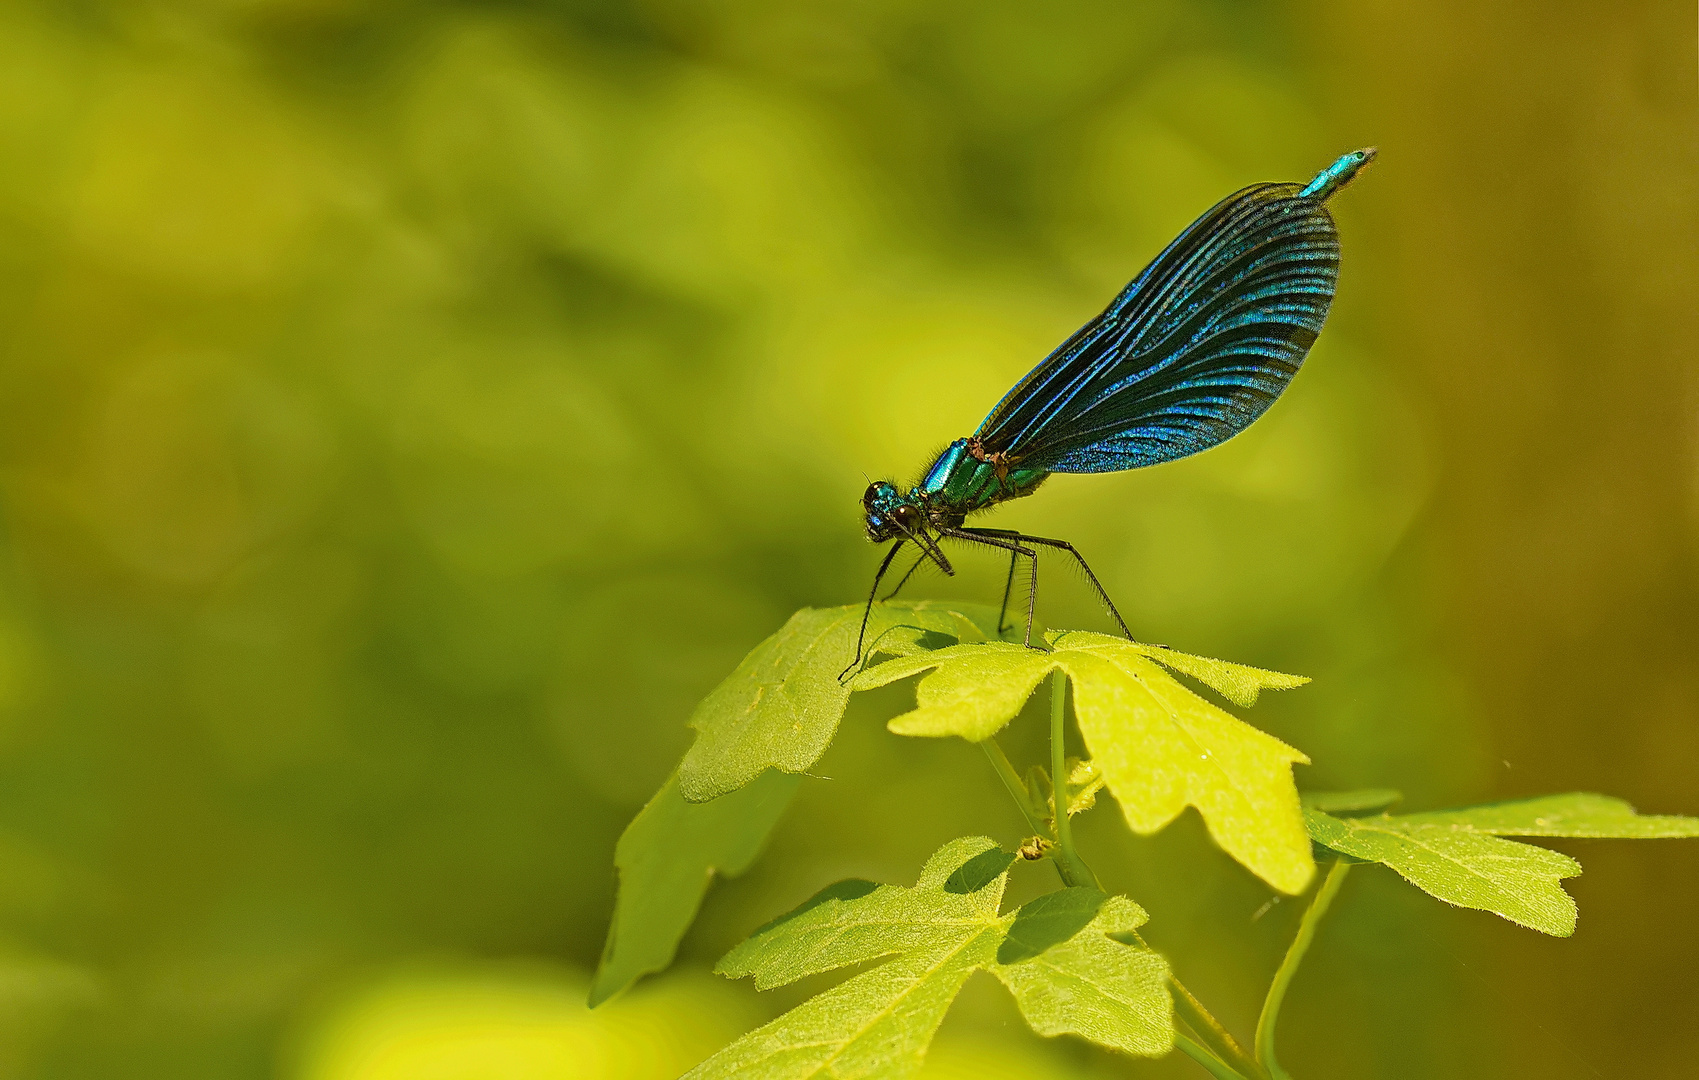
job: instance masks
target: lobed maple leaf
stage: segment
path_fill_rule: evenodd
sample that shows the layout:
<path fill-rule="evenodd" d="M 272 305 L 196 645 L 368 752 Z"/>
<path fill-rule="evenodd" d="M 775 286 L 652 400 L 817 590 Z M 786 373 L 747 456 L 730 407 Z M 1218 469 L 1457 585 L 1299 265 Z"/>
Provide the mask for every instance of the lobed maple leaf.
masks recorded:
<path fill-rule="evenodd" d="M 802 778 L 771 770 L 752 783 L 720 799 L 704 804 L 687 803 L 680 795 L 676 771 L 623 832 L 614 853 L 619 882 L 615 909 L 588 1000 L 591 1008 L 603 1002 L 645 974 L 666 969 L 715 875 L 736 876 L 748 868 L 795 793 Z"/>
<path fill-rule="evenodd" d="M 1699 837 L 1699 817 L 1640 816 L 1623 800 L 1593 794 L 1575 793 L 1407 815 L 1334 816 L 1386 804 L 1364 796 L 1396 792 L 1306 796 L 1306 827 L 1317 844 L 1358 860 L 1386 865 L 1425 892 L 1453 905 L 1492 912 L 1520 925 L 1558 936 L 1569 936 L 1575 929 L 1578 909 L 1559 881 L 1582 873 L 1580 863 L 1567 855 L 1534 845 L 1501 839 L 1505 836 L 1612 838 Z"/>
<path fill-rule="evenodd" d="M 1198 808 L 1212 837 L 1224 850 L 1276 888 L 1294 894 L 1304 891 L 1314 874 L 1314 863 L 1290 766 L 1309 761 L 1301 752 L 1231 716 L 1180 683 L 1165 668 L 1188 674 L 1241 702 L 1253 701 L 1257 690 L 1301 685 L 1303 678 L 1196 657 L 1087 631 L 1047 633 L 1048 652 L 999 641 L 965 643 L 899 656 L 859 673 L 850 685 L 858 691 L 926 672 L 916 688 L 917 708 L 888 722 L 891 731 L 912 736 L 957 736 L 976 742 L 990 737 L 1011 721 L 1050 671 L 1062 669 L 1072 681 L 1077 724 L 1093 761 L 1133 831 L 1148 834 L 1162 829 L 1189 805 Z"/>
<path fill-rule="evenodd" d="M 716 970 L 732 978 L 751 976 L 762 990 L 854 964 L 887 959 L 742 1037 L 687 1074 L 687 1080 L 905 1077 L 917 1070 L 943 1016 L 968 977 L 976 970 L 990 971 L 1011 990 L 1027 1022 L 1042 1035 L 1074 1034 L 1125 1053 L 1159 1057 L 1172 1049 L 1174 1037 L 1167 962 L 1147 947 L 1118 941 L 1148 919 L 1134 902 L 1083 887 L 1049 893 L 1010 913 L 998 912 L 1012 856 L 984 837 L 950 841 L 929 859 L 916 885 L 908 888 L 856 880 L 838 882 L 761 929 L 723 958 Z"/>
<path fill-rule="evenodd" d="M 679 787 L 686 801 L 703 802 L 739 789 L 771 767 L 789 773 L 805 773 L 829 747 L 852 691 L 838 678 L 855 652 L 864 606 L 798 610 L 778 632 L 761 642 L 697 707 L 688 722 L 698 735 L 679 768 Z M 995 613 L 987 607 L 919 601 L 878 604 L 870 612 L 866 635 L 867 654 L 918 649 L 928 639 L 944 645 L 995 637 Z"/>

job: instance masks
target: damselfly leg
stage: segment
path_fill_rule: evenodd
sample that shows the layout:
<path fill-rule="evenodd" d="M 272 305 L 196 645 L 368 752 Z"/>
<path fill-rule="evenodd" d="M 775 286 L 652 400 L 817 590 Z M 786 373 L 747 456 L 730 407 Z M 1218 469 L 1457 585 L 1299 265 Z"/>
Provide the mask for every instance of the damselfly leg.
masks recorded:
<path fill-rule="evenodd" d="M 1081 553 L 1070 542 L 1026 534 L 1017 531 L 974 528 L 962 528 L 960 532 L 990 535 L 1019 543 L 1044 545 L 1065 550 L 1076 559 L 1084 571 L 1091 585 L 1127 639 L 1135 640 L 1127 624 Z M 1007 604 L 1007 589 L 1004 603 Z M 1011 581 L 1013 572 L 1011 563 Z"/>
<path fill-rule="evenodd" d="M 873 604 L 877 597 L 879 585 L 896 556 L 906 541 L 898 538 L 889 550 L 880 564 L 870 589 L 860 626 L 854 658 L 838 676 L 840 682 L 861 663 L 865 636 Z"/>
<path fill-rule="evenodd" d="M 939 530 L 938 537 L 960 540 L 1009 551 L 1010 564 L 997 623 L 997 632 L 1000 637 L 1008 628 L 1005 624 L 1015 570 L 1020 557 L 1030 559 L 1029 591 L 1024 643 L 1028 648 L 1043 649 L 1031 641 L 1032 628 L 1035 621 L 1038 586 L 1038 560 L 1036 551 L 1028 545 L 1041 545 L 1066 551 L 1079 563 L 1094 591 L 1127 639 L 1134 640 L 1130 628 L 1087 561 L 1072 543 L 1055 538 L 1041 537 L 1012 530 L 960 527 Z M 866 632 L 873 604 L 878 597 L 878 587 L 905 541 L 899 540 L 886 555 L 877 572 L 864 611 L 854 659 L 839 675 L 840 681 L 862 662 Z M 884 599 L 889 600 L 895 596 L 929 555 L 923 550 L 916 562 Z"/>
<path fill-rule="evenodd" d="M 928 562 L 928 556 L 922 551 L 913 563 L 896 585 L 879 602 L 887 602 L 895 598 L 924 562 Z"/>
<path fill-rule="evenodd" d="M 1007 608 L 1012 592 L 1012 583 L 1020 555 L 1019 551 L 1011 551 L 1009 567 L 995 631 L 999 637 L 1014 626 L 1006 623 Z M 922 552 L 895 587 L 880 600 L 886 602 L 894 599 L 922 564 L 927 561 L 927 556 Z"/>
<path fill-rule="evenodd" d="M 958 539 L 1011 551 L 1011 581 L 1013 569 L 1013 559 L 1022 556 L 1029 558 L 1031 567 L 1030 586 L 1024 643 L 1028 648 L 1043 649 L 1042 645 L 1034 646 L 1031 640 L 1038 586 L 1038 562 L 1036 552 L 1031 548 L 1022 546 L 1017 540 L 1006 539 L 1004 531 L 963 528 L 940 529 L 939 536 Z M 999 617 L 999 635 L 1001 635 L 1001 625 L 1002 613 Z M 1008 599 L 1006 589 L 1005 606 Z M 1012 537 L 1019 534 L 1006 534 Z"/>
<path fill-rule="evenodd" d="M 997 634 L 999 638 L 1013 626 L 1006 626 L 1005 621 L 1008 604 L 1012 590 L 1012 584 L 1017 561 L 1019 557 L 1018 553 L 1011 552 L 1009 568 L 1006 580 L 1004 592 L 997 621 Z"/>

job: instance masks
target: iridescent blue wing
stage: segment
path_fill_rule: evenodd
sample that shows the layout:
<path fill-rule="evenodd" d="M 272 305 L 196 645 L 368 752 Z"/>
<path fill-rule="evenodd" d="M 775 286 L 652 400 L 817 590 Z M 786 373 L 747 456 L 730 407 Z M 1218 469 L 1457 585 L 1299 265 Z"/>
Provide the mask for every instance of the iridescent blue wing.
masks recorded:
<path fill-rule="evenodd" d="M 1266 410 L 1290 382 L 1322 327 L 1335 289 L 1339 262 L 1338 234 L 1324 202 L 1367 162 L 1373 152 L 1360 151 L 1342 158 L 1308 185 L 1260 183 L 1219 202 L 1183 232 L 1094 319 L 1069 338 L 1004 397 L 975 433 L 981 455 L 1004 453 L 1009 462 L 1047 471 L 1081 473 L 1119 471 L 1175 459 L 1214 446 L 1242 430 Z"/>

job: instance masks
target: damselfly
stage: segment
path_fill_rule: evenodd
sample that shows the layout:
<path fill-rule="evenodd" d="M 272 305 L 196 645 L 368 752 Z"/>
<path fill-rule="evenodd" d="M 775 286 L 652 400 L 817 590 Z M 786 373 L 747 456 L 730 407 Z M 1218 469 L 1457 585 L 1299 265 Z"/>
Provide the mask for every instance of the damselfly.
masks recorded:
<path fill-rule="evenodd" d="M 1186 229 L 1108 305 L 1023 378 L 993 409 L 973 436 L 951 442 L 906 493 L 889 481 L 872 482 L 863 495 L 866 535 L 874 542 L 894 541 L 875 574 L 850 670 L 862 660 L 868 619 L 881 581 L 906 543 L 920 549 L 914 567 L 928 560 L 950 576 L 955 572 L 938 541 L 960 540 L 1009 552 L 1010 564 L 998 626 L 1002 627 L 1019 558 L 1031 563 L 1025 641 L 1030 647 L 1039 578 L 1036 544 L 1072 554 L 1124 635 L 1133 635 L 1084 557 L 1067 541 L 1008 530 L 967 527 L 967 516 L 1033 493 L 1051 473 L 1112 473 L 1173 460 L 1216 446 L 1245 428 L 1264 412 L 1289 384 L 1324 324 L 1340 267 L 1338 233 L 1325 201 L 1349 183 L 1376 155 L 1371 147 L 1344 155 L 1306 184 L 1266 183 L 1250 186 L 1222 200 Z M 889 595 L 894 596 L 913 573 L 912 567 Z"/>

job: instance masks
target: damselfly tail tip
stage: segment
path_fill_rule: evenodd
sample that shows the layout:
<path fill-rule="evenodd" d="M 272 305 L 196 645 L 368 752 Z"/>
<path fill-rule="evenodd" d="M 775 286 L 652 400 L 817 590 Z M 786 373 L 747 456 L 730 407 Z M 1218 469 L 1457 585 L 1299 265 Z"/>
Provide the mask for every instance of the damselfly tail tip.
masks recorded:
<path fill-rule="evenodd" d="M 1376 158 L 1379 149 L 1375 147 L 1366 147 L 1343 155 L 1321 172 L 1299 193 L 1300 197 L 1313 198 L 1324 201 L 1345 187 Z"/>

